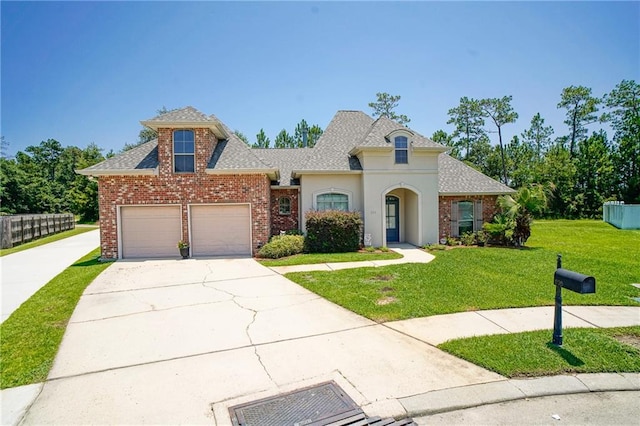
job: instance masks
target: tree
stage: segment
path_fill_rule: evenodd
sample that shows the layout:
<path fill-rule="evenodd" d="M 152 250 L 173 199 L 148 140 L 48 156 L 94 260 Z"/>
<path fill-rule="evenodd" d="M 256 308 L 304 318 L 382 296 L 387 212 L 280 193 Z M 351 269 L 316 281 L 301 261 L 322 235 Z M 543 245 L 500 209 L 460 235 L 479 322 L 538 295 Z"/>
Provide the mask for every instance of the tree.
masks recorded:
<path fill-rule="evenodd" d="M 7 158 L 8 156 L 8 151 L 9 145 L 8 141 L 6 141 L 4 136 L 0 136 L 0 158 Z"/>
<path fill-rule="evenodd" d="M 551 195 L 549 202 L 549 213 L 551 217 L 556 217 L 567 218 L 576 216 L 577 210 L 574 193 L 576 174 L 576 166 L 570 157 L 569 152 L 564 143 L 564 138 L 558 138 L 545 155 L 539 173 L 538 182 L 544 184 L 550 188 L 552 197 Z"/>
<path fill-rule="evenodd" d="M 248 145 L 251 145 L 248 138 L 245 134 L 238 130 L 235 130 L 234 133 L 236 136 Z"/>
<path fill-rule="evenodd" d="M 575 198 L 578 217 L 584 217 L 595 218 L 600 216 L 603 202 L 615 193 L 615 174 L 610 147 L 608 143 L 606 133 L 601 130 L 588 138 L 578 142 L 579 149 L 575 159 L 576 173 L 576 193 Z"/>
<path fill-rule="evenodd" d="M 640 85 L 633 80 L 623 80 L 608 94 L 604 95 L 604 103 L 610 110 L 605 114 L 604 119 L 610 121 L 615 132 L 613 139 L 616 145 L 613 161 L 618 172 L 617 180 L 621 199 L 627 203 L 640 203 Z"/>
<path fill-rule="evenodd" d="M 405 125 L 411 121 L 406 115 L 401 114 L 399 115 L 395 113 L 394 109 L 398 106 L 401 96 L 397 95 L 391 95 L 384 92 L 376 93 L 377 101 L 369 103 L 368 106 L 374 110 L 372 115 L 375 117 L 386 117 L 399 123 Z"/>
<path fill-rule="evenodd" d="M 546 190 L 542 185 L 522 186 L 514 196 L 510 195 L 505 195 L 498 197 L 498 203 L 503 213 L 515 221 L 515 227 L 513 230 L 512 239 L 516 246 L 520 247 L 525 244 L 531 234 L 531 224 L 535 215 L 540 214 L 546 209 L 548 201 Z"/>
<path fill-rule="evenodd" d="M 508 179 L 504 152 L 504 148 L 502 140 L 502 126 L 510 123 L 514 123 L 518 117 L 518 115 L 513 109 L 511 105 L 512 96 L 505 96 L 501 98 L 495 98 L 483 99 L 479 101 L 479 106 L 483 116 L 491 119 L 491 120 L 497 128 L 501 158 L 503 183 L 508 184 Z"/>
<path fill-rule="evenodd" d="M 439 143 L 452 149 L 448 152 L 450 156 L 457 159 L 462 159 L 460 153 L 459 147 L 455 143 L 453 140 L 453 136 L 448 134 L 443 130 L 441 129 L 434 132 L 431 138 L 433 141 Z"/>
<path fill-rule="evenodd" d="M 314 147 L 317 142 L 322 135 L 323 133 L 323 129 L 319 126 L 316 123 L 309 128 L 308 143 L 308 147 Z"/>
<path fill-rule="evenodd" d="M 138 137 L 138 141 L 131 143 L 126 143 L 121 151 L 122 152 L 126 151 L 141 145 L 157 138 L 157 133 L 155 130 L 145 127 L 140 130 Z M 176 110 L 177 108 L 172 109 L 168 109 L 164 106 L 156 111 L 158 116 Z"/>
<path fill-rule="evenodd" d="M 293 137 L 290 136 L 286 130 L 287 129 L 282 129 L 278 134 L 274 140 L 274 144 L 276 148 L 293 148 L 294 146 L 294 141 Z"/>
<path fill-rule="evenodd" d="M 570 144 L 569 149 L 570 158 L 574 158 L 576 142 L 587 137 L 587 125 L 597 121 L 597 113 L 600 100 L 591 96 L 591 89 L 583 86 L 571 86 L 563 89 L 561 96 L 561 100 L 556 107 L 566 109 L 566 118 L 564 123 L 568 125 L 570 130 L 569 137 Z"/>
<path fill-rule="evenodd" d="M 306 143 L 308 143 L 308 136 L 309 126 L 304 118 L 295 126 L 294 134 L 293 138 L 295 147 L 303 147 L 305 143 L 304 140 L 305 134 L 306 132 L 306 139 L 307 139 Z"/>
<path fill-rule="evenodd" d="M 259 133 L 256 136 L 256 142 L 251 146 L 254 148 L 269 148 L 270 146 L 270 140 L 266 135 L 263 128 L 261 128 Z"/>
<path fill-rule="evenodd" d="M 484 122 L 479 102 L 474 99 L 470 99 L 466 97 L 461 97 L 459 106 L 448 110 L 448 114 L 450 117 L 446 124 L 455 124 L 455 129 L 451 136 L 457 139 L 456 145 L 459 149 L 461 153 L 463 149 L 465 153 L 463 159 L 468 160 L 469 156 L 474 144 L 480 140 L 486 134 L 483 128 Z"/>
<path fill-rule="evenodd" d="M 511 183 L 514 188 L 519 188 L 534 183 L 534 177 L 537 160 L 535 152 L 528 144 L 521 142 L 517 135 L 514 135 L 511 141 L 506 148 L 506 154 L 508 167 L 511 178 Z"/>
<path fill-rule="evenodd" d="M 536 113 L 531 120 L 531 124 L 530 128 L 521 133 L 522 140 L 526 144 L 535 152 L 538 159 L 541 159 L 543 154 L 550 146 L 552 142 L 551 140 L 551 136 L 554 132 L 552 126 L 544 126 L 544 120 L 539 113 Z"/>
<path fill-rule="evenodd" d="M 30 153 L 33 160 L 37 165 L 44 168 L 47 172 L 47 177 L 52 181 L 54 181 L 56 177 L 56 169 L 58 166 L 58 161 L 64 150 L 60 142 L 54 139 L 49 139 L 46 141 L 42 141 L 39 146 L 30 146 L 25 149 L 26 152 Z"/>

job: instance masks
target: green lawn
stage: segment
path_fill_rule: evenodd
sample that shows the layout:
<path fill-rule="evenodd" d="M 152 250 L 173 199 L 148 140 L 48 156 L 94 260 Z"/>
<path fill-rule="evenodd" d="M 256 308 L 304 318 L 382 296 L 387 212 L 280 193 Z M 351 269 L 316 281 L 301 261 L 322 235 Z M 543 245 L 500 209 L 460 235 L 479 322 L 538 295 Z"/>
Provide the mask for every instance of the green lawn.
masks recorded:
<path fill-rule="evenodd" d="M 6 249 L 0 249 L 0 257 L 21 251 L 39 246 L 56 241 L 76 235 L 98 229 L 98 226 L 83 226 L 81 227 L 77 227 L 71 230 L 65 231 L 55 234 L 14 247 Z"/>
<path fill-rule="evenodd" d="M 319 254 L 300 254 L 278 259 L 256 259 L 262 264 L 266 266 L 286 266 L 312 264 L 327 263 L 366 261 L 385 260 L 402 258 L 402 255 L 391 251 L 389 252 L 359 252 L 341 253 Z"/>
<path fill-rule="evenodd" d="M 69 320 L 83 291 L 110 263 L 99 262 L 100 249 L 96 249 L 79 260 L 50 281 L 17 309 L 11 316 L 0 325 L 0 369 L 2 373 L 0 377 L 0 389 L 45 381 L 51 367 Z"/>
<path fill-rule="evenodd" d="M 555 291 L 553 280 L 557 253 L 563 254 L 563 268 L 594 276 L 596 280 L 596 294 L 584 295 L 563 291 L 563 302 L 567 305 L 639 305 L 632 297 L 640 297 L 640 290 L 629 284 L 640 283 L 640 264 L 637 259 L 640 248 L 640 231 L 619 230 L 601 221 L 558 221 L 535 221 L 532 230 L 532 235 L 525 249 L 494 248 L 463 248 L 434 252 L 436 259 L 428 264 L 406 264 L 375 268 L 364 268 L 327 272 L 311 272 L 289 273 L 287 277 L 322 296 L 357 313 L 379 322 L 474 310 L 553 305 Z"/>
<path fill-rule="evenodd" d="M 480 366 L 508 377 L 552 375 L 572 373 L 623 372 L 640 372 L 640 349 L 626 343 L 633 340 L 637 346 L 640 341 L 640 327 L 623 327 L 610 329 L 572 328 L 563 330 L 563 347 L 558 347 L 550 343 L 552 331 L 546 330 L 512 334 L 484 336 L 453 340 L 442 344 L 437 347 Z"/>

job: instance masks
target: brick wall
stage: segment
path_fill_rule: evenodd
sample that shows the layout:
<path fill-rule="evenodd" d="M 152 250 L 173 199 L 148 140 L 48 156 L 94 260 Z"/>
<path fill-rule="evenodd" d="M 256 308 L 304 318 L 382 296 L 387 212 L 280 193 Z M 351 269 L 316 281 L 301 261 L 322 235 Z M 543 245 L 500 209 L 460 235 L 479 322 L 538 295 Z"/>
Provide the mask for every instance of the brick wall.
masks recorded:
<path fill-rule="evenodd" d="M 271 235 L 279 235 L 280 231 L 286 231 L 294 229 L 299 229 L 299 191 L 296 187 L 295 189 L 271 189 Z M 291 210 L 290 214 L 284 215 L 280 214 L 279 209 L 279 202 L 281 197 L 289 197 L 291 202 Z"/>
<path fill-rule="evenodd" d="M 490 222 L 497 211 L 497 205 L 496 207 L 497 195 L 471 195 L 469 196 L 439 196 L 439 226 L 440 238 L 448 237 L 451 233 L 451 205 L 452 201 L 469 201 L 482 200 L 483 222 Z"/>
<path fill-rule="evenodd" d="M 177 204 L 182 206 L 182 226 L 183 240 L 188 240 L 188 205 L 200 203 L 251 203 L 252 247 L 254 251 L 267 242 L 270 234 L 270 181 L 265 174 L 237 175 L 207 175 L 205 170 L 216 143 L 215 136 L 207 129 L 195 129 L 196 149 L 196 173 L 174 174 L 172 154 L 172 129 L 160 129 L 158 138 L 159 176 L 102 176 L 98 178 L 102 257 L 106 259 L 118 258 L 117 206 L 128 205 Z"/>

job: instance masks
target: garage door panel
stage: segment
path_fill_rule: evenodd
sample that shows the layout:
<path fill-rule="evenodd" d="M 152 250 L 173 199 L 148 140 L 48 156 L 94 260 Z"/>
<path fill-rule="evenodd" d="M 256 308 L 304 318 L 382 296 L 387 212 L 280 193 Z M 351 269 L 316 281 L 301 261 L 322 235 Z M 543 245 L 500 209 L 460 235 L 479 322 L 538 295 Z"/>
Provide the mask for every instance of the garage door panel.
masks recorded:
<path fill-rule="evenodd" d="M 131 258 L 176 257 L 177 253 L 176 243 L 181 239 L 181 215 L 179 206 L 121 206 L 121 220 L 122 258 Z"/>
<path fill-rule="evenodd" d="M 250 210 L 249 205 L 208 205 L 206 206 L 191 206 L 191 213 L 192 255 L 197 256 L 242 255 L 251 255 Z"/>

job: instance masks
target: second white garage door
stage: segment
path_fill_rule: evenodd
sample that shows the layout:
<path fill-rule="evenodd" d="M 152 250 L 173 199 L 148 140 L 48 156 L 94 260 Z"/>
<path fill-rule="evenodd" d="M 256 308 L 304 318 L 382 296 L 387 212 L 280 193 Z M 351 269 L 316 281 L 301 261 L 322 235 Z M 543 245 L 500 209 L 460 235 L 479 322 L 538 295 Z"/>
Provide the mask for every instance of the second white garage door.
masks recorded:
<path fill-rule="evenodd" d="M 251 255 L 250 206 L 245 204 L 239 205 L 192 205 L 190 208 L 192 256 Z"/>

